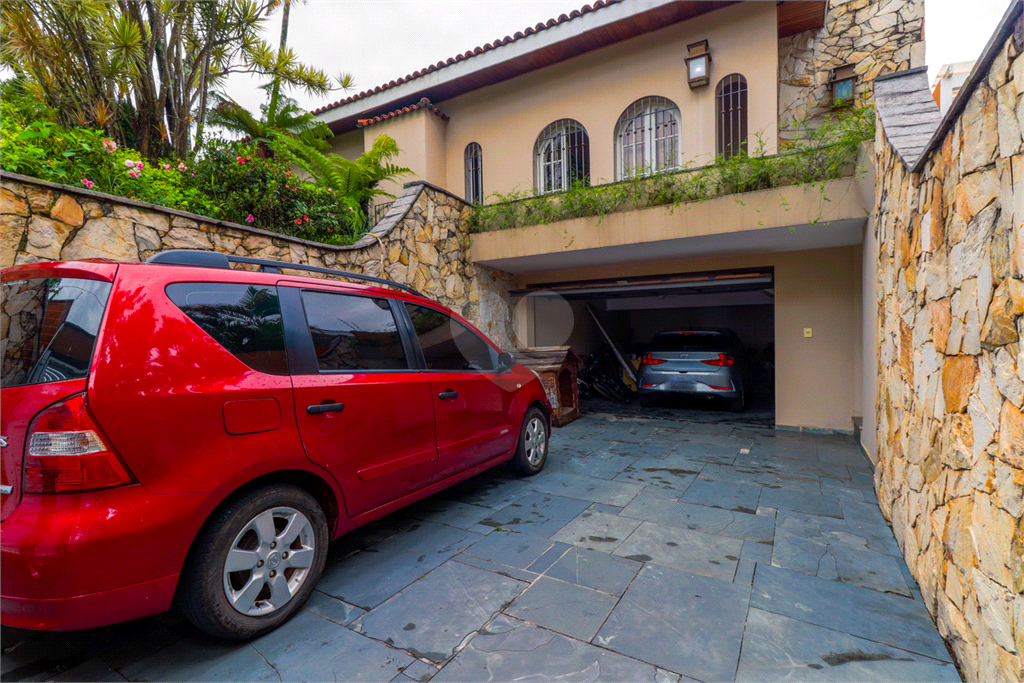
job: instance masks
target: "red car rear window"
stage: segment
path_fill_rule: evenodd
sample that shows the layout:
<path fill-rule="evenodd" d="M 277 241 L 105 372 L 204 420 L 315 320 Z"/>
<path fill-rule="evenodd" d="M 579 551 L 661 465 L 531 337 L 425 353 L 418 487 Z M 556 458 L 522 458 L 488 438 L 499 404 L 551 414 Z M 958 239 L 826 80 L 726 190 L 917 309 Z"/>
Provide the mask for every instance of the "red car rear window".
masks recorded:
<path fill-rule="evenodd" d="M 75 278 L 37 278 L 4 282 L 0 287 L 0 324 L 2 328 L 2 378 L 0 384 L 3 388 L 84 378 L 88 373 L 95 342 L 111 288 L 111 283 Z"/>

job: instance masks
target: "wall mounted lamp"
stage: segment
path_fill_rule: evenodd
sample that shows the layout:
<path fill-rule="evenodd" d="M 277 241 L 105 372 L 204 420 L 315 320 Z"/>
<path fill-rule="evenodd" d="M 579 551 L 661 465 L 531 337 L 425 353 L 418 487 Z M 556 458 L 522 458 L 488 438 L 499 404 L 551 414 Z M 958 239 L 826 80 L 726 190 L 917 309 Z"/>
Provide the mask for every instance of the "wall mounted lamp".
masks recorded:
<path fill-rule="evenodd" d="M 711 60 L 708 41 L 704 40 L 687 46 L 688 52 L 688 57 L 686 58 L 689 88 L 693 89 L 708 85 L 710 81 L 709 73 Z"/>

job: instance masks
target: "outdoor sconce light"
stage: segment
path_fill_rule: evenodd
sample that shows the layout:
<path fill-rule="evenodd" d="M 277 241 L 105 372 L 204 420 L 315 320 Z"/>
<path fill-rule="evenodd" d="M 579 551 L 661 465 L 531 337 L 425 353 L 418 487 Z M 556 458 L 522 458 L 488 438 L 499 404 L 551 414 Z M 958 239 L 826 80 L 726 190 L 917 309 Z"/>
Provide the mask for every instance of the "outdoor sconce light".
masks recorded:
<path fill-rule="evenodd" d="M 687 47 L 689 55 L 686 59 L 688 75 L 688 85 L 692 89 L 708 85 L 710 80 L 709 71 L 711 61 L 711 57 L 707 40 L 703 40 L 689 45 Z"/>
<path fill-rule="evenodd" d="M 852 104 L 854 100 L 854 85 L 856 80 L 855 65 L 851 64 L 847 64 L 833 69 L 830 74 L 830 81 L 832 89 L 833 99 L 832 108 L 842 107 Z"/>

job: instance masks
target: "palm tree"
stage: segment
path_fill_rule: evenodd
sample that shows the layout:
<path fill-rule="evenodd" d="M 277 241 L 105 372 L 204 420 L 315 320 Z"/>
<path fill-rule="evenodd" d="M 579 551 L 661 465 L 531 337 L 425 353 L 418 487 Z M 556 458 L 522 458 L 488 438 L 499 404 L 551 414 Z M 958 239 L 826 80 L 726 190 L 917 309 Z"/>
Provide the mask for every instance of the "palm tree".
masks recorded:
<path fill-rule="evenodd" d="M 5 0 L 0 7 L 0 62 L 26 81 L 70 125 L 95 122 L 107 128 L 109 134 L 126 143 L 125 128 L 134 146 L 148 159 L 171 153 L 183 158 L 201 143 L 208 106 L 208 92 L 222 85 L 231 73 L 266 74 L 282 84 L 299 86 L 314 94 L 325 94 L 332 89 L 327 74 L 299 63 L 292 50 L 275 49 L 260 36 L 267 14 L 279 0 L 118 0 Z"/>
<path fill-rule="evenodd" d="M 295 100 L 283 95 L 280 91 L 280 81 L 276 80 L 260 87 L 269 93 L 268 101 L 261 106 L 262 117 L 258 119 L 234 100 L 224 95 L 215 95 L 218 104 L 208 114 L 209 123 L 242 135 L 249 141 L 256 143 L 258 156 L 266 158 L 281 158 L 292 163 L 299 163 L 297 158 L 303 158 L 313 152 L 318 153 L 330 147 L 325 141 L 333 135 L 328 126 L 301 108 Z"/>

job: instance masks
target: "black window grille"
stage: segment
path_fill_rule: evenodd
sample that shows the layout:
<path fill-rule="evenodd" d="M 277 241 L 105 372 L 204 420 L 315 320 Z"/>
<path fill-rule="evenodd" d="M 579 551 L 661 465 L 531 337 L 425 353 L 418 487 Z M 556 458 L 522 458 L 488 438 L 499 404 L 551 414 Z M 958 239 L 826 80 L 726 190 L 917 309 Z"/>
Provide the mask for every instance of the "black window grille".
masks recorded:
<path fill-rule="evenodd" d="M 535 145 L 534 156 L 535 190 L 539 194 L 565 191 L 574 184 L 589 185 L 590 175 L 589 138 L 586 129 L 577 121 L 570 119 L 562 119 L 547 126 L 538 137 Z"/>
<path fill-rule="evenodd" d="M 679 123 L 679 111 L 674 103 L 664 97 L 645 97 L 631 104 L 620 116 L 616 126 L 617 178 L 621 179 L 636 175 L 655 174 L 680 168 Z"/>
<path fill-rule="evenodd" d="M 465 193 L 466 201 L 472 204 L 479 204 L 483 202 L 482 174 L 482 149 L 479 143 L 472 142 L 465 147 L 464 157 L 465 179 Z"/>
<path fill-rule="evenodd" d="M 746 154 L 748 146 L 747 135 L 747 106 L 748 92 L 746 79 L 740 74 L 726 75 L 718 84 L 716 90 L 717 123 L 716 128 L 716 155 L 726 159 L 734 156 Z"/>

